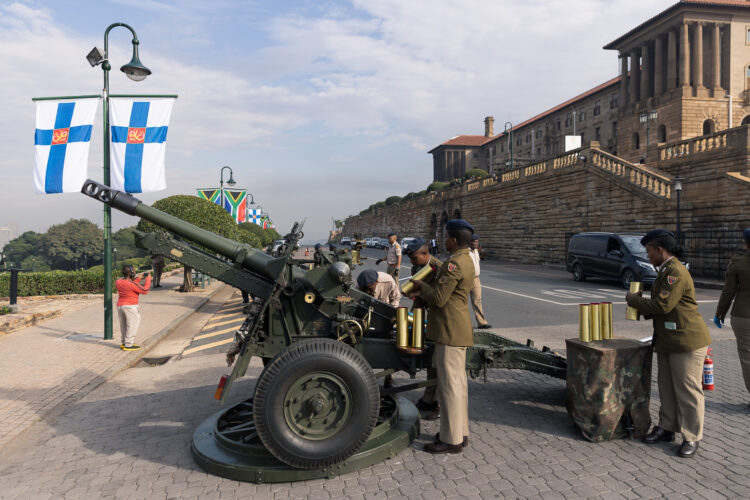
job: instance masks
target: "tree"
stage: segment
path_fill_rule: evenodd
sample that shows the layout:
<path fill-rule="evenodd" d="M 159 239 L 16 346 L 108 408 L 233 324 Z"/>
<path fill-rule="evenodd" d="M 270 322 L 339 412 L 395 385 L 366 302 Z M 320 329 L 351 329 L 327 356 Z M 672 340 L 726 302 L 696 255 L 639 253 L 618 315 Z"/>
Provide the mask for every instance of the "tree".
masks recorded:
<path fill-rule="evenodd" d="M 403 199 L 399 196 L 391 196 L 387 198 L 386 197 L 385 204 L 388 206 L 393 205 L 398 203 Z"/>
<path fill-rule="evenodd" d="M 112 246 L 117 249 L 117 255 L 119 260 L 123 260 L 138 257 L 144 257 L 147 255 L 147 251 L 135 246 L 135 242 L 134 233 L 136 230 L 135 226 L 131 226 L 119 230 L 112 235 Z"/>
<path fill-rule="evenodd" d="M 64 223 L 51 226 L 47 232 L 38 239 L 38 246 L 42 255 L 46 257 L 54 269 L 72 270 L 82 266 L 85 260 L 87 265 L 95 265 L 103 262 L 103 232 L 97 225 L 86 219 L 72 219 Z"/>
<path fill-rule="evenodd" d="M 483 178 L 488 176 L 489 174 L 485 170 L 477 168 L 473 168 L 475 169 L 471 169 L 464 174 L 464 178 L 466 179 L 477 178 Z"/>
<path fill-rule="evenodd" d="M 34 256 L 41 257 L 38 246 L 38 239 L 42 235 L 33 231 L 27 231 L 9 242 L 3 248 L 3 253 L 5 254 L 8 267 L 16 267 L 21 266 L 23 261 L 29 257 Z"/>
<path fill-rule="evenodd" d="M 344 224 L 344 221 L 342 220 L 334 220 L 334 224 L 336 229 L 340 229 L 343 228 Z"/>
<path fill-rule="evenodd" d="M 239 230 L 232 216 L 225 210 L 210 201 L 190 195 L 175 195 L 156 201 L 153 207 L 176 217 L 184 221 L 223 237 L 244 243 L 253 244 L 249 233 Z M 166 233 L 166 230 L 146 220 L 142 219 L 136 226 L 137 230 L 145 232 L 161 231 Z M 184 280 L 180 291 L 189 292 L 193 290 L 192 275 L 192 268 L 184 266 Z M 200 246 L 199 242 L 192 242 Z"/>
<path fill-rule="evenodd" d="M 433 191 L 437 191 L 435 192 L 443 191 L 447 186 L 448 188 L 449 183 L 442 182 L 438 181 L 435 181 L 427 186 L 426 191 L 428 192 Z"/>
<path fill-rule="evenodd" d="M 252 244 L 256 248 L 262 248 L 267 246 L 275 240 L 282 239 L 278 232 L 271 228 L 265 229 L 260 225 L 250 222 L 241 223 L 236 227 L 241 231 L 255 236 L 260 244 Z"/>

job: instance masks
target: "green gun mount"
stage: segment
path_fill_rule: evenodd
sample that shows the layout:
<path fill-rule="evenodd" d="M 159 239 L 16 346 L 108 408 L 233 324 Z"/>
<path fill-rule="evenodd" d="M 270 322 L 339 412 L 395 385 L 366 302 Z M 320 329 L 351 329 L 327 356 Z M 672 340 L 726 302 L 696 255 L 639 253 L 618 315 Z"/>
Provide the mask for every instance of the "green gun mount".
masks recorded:
<path fill-rule="evenodd" d="M 291 481 L 334 476 L 382 461 L 406 447 L 419 433 L 419 416 L 413 404 L 396 393 L 436 384 L 434 379 L 386 389 L 380 387 L 376 379 L 401 370 L 414 378 L 417 372 L 433 366 L 434 345 L 429 341 L 421 353 L 413 354 L 399 349 L 393 336 L 396 309 L 353 287 L 350 260 L 343 252 L 329 264 L 304 270 L 292 254 L 303 234 L 299 222 L 285 238 L 285 248 L 278 257 L 206 231 L 144 204 L 132 196 L 87 179 L 81 192 L 128 214 L 144 218 L 168 232 L 136 233 L 136 244 L 150 252 L 164 255 L 250 294 L 254 300 L 244 309 L 247 315 L 227 356 L 230 364 L 237 355 L 232 374 L 222 380 L 221 402 L 225 402 L 234 381 L 245 374 L 253 355 L 262 358 L 264 366 L 251 397 L 207 419 L 194 433 L 192 448 L 196 461 L 209 472 L 234 479 L 261 482 Z M 492 368 L 523 369 L 559 378 L 566 378 L 566 359 L 546 349 L 536 350 L 530 341 L 525 345 L 486 331 L 474 332 L 474 346 L 467 349 L 466 369 L 474 379 Z"/>

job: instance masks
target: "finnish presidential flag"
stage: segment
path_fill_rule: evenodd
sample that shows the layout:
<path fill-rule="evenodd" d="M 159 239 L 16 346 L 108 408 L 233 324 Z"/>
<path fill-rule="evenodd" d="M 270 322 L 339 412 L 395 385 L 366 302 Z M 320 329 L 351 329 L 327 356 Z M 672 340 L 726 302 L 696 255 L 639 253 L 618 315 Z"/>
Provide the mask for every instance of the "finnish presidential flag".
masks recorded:
<path fill-rule="evenodd" d="M 111 187 L 131 193 L 153 192 L 166 189 L 165 164 L 165 151 L 167 134 L 174 98 L 110 98 L 110 145 Z"/>
<path fill-rule="evenodd" d="M 54 100 L 37 101 L 36 116 L 34 188 L 36 193 L 78 193 L 87 178 L 87 169 L 90 140 L 99 98 L 86 98 L 84 99 Z"/>

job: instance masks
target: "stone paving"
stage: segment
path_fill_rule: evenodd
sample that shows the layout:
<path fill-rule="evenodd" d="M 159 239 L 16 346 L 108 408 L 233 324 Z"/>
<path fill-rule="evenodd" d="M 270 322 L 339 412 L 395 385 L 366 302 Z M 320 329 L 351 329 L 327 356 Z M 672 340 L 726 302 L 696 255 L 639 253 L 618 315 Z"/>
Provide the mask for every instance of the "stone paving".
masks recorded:
<path fill-rule="evenodd" d="M 287 498 L 424 498 L 432 500 L 445 497 L 484 498 L 750 498 L 750 473 L 749 396 L 741 379 L 735 341 L 725 340 L 714 343 L 717 390 L 707 393 L 705 436 L 696 459 L 681 459 L 675 455 L 678 442 L 648 447 L 639 442 L 619 440 L 595 444 L 583 440 L 574 429 L 564 407 L 564 381 L 522 371 L 490 370 L 487 384 L 477 380 L 469 383 L 471 428 L 470 443 L 462 455 L 433 456 L 422 451 L 423 446 L 437 430 L 436 422 L 423 422 L 420 438 L 392 459 L 334 479 L 275 484 L 242 483 L 206 474 L 194 463 L 190 451 L 191 436 L 198 423 L 220 408 L 212 397 L 218 377 L 227 371 L 222 354 L 188 357 L 156 367 L 132 367 L 90 393 L 57 418 L 49 420 L 15 452 L 0 458 L 0 498 L 252 498 L 256 499 Z M 254 360 L 247 374 L 234 388 L 230 399 L 238 401 L 250 395 L 261 366 Z M 654 384 L 651 408 L 654 420 L 658 406 L 658 393 Z M 412 392 L 405 395 L 415 402 L 420 393 Z"/>

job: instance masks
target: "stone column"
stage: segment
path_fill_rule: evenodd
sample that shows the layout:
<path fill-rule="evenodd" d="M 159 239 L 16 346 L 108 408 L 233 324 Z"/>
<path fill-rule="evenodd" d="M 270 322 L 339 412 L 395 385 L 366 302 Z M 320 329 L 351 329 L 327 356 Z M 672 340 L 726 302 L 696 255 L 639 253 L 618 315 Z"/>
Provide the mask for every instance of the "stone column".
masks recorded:
<path fill-rule="evenodd" d="M 630 97 L 629 102 L 633 104 L 639 101 L 640 73 L 640 64 L 638 50 L 632 50 L 630 57 L 631 63 L 630 82 Z"/>
<path fill-rule="evenodd" d="M 680 27 L 680 52 L 679 56 L 680 60 L 679 69 L 679 83 L 682 88 L 685 89 L 690 86 L 690 53 L 689 30 L 689 24 L 684 20 Z"/>
<path fill-rule="evenodd" d="M 720 27 L 718 23 L 715 23 L 712 27 L 712 52 L 711 75 L 711 80 L 710 84 L 714 91 L 714 97 L 723 97 L 721 85 L 721 71 L 720 56 L 721 52 L 720 47 Z"/>
<path fill-rule="evenodd" d="M 654 63 L 654 96 L 658 96 L 662 93 L 664 89 L 663 56 L 663 39 L 658 35 L 655 40 Z"/>
<path fill-rule="evenodd" d="M 704 90 L 703 79 L 703 25 L 700 21 L 699 22 L 694 23 L 694 31 L 692 52 L 693 54 L 693 75 L 692 80 L 696 91 Z"/>
<path fill-rule="evenodd" d="M 650 97 L 650 82 L 651 78 L 650 61 L 651 61 L 650 54 L 650 48 L 648 43 L 643 43 L 641 50 L 642 58 L 642 63 L 640 83 L 640 98 L 643 99 Z"/>
<path fill-rule="evenodd" d="M 628 101 L 628 57 L 626 53 L 621 52 L 619 56 L 621 60 L 621 70 L 620 93 L 620 101 L 623 108 L 627 106 L 629 102 Z"/>
<path fill-rule="evenodd" d="M 668 65 L 667 74 L 667 91 L 676 88 L 677 84 L 677 64 L 676 41 L 675 31 L 671 30 L 668 33 L 668 40 L 667 67 Z"/>

